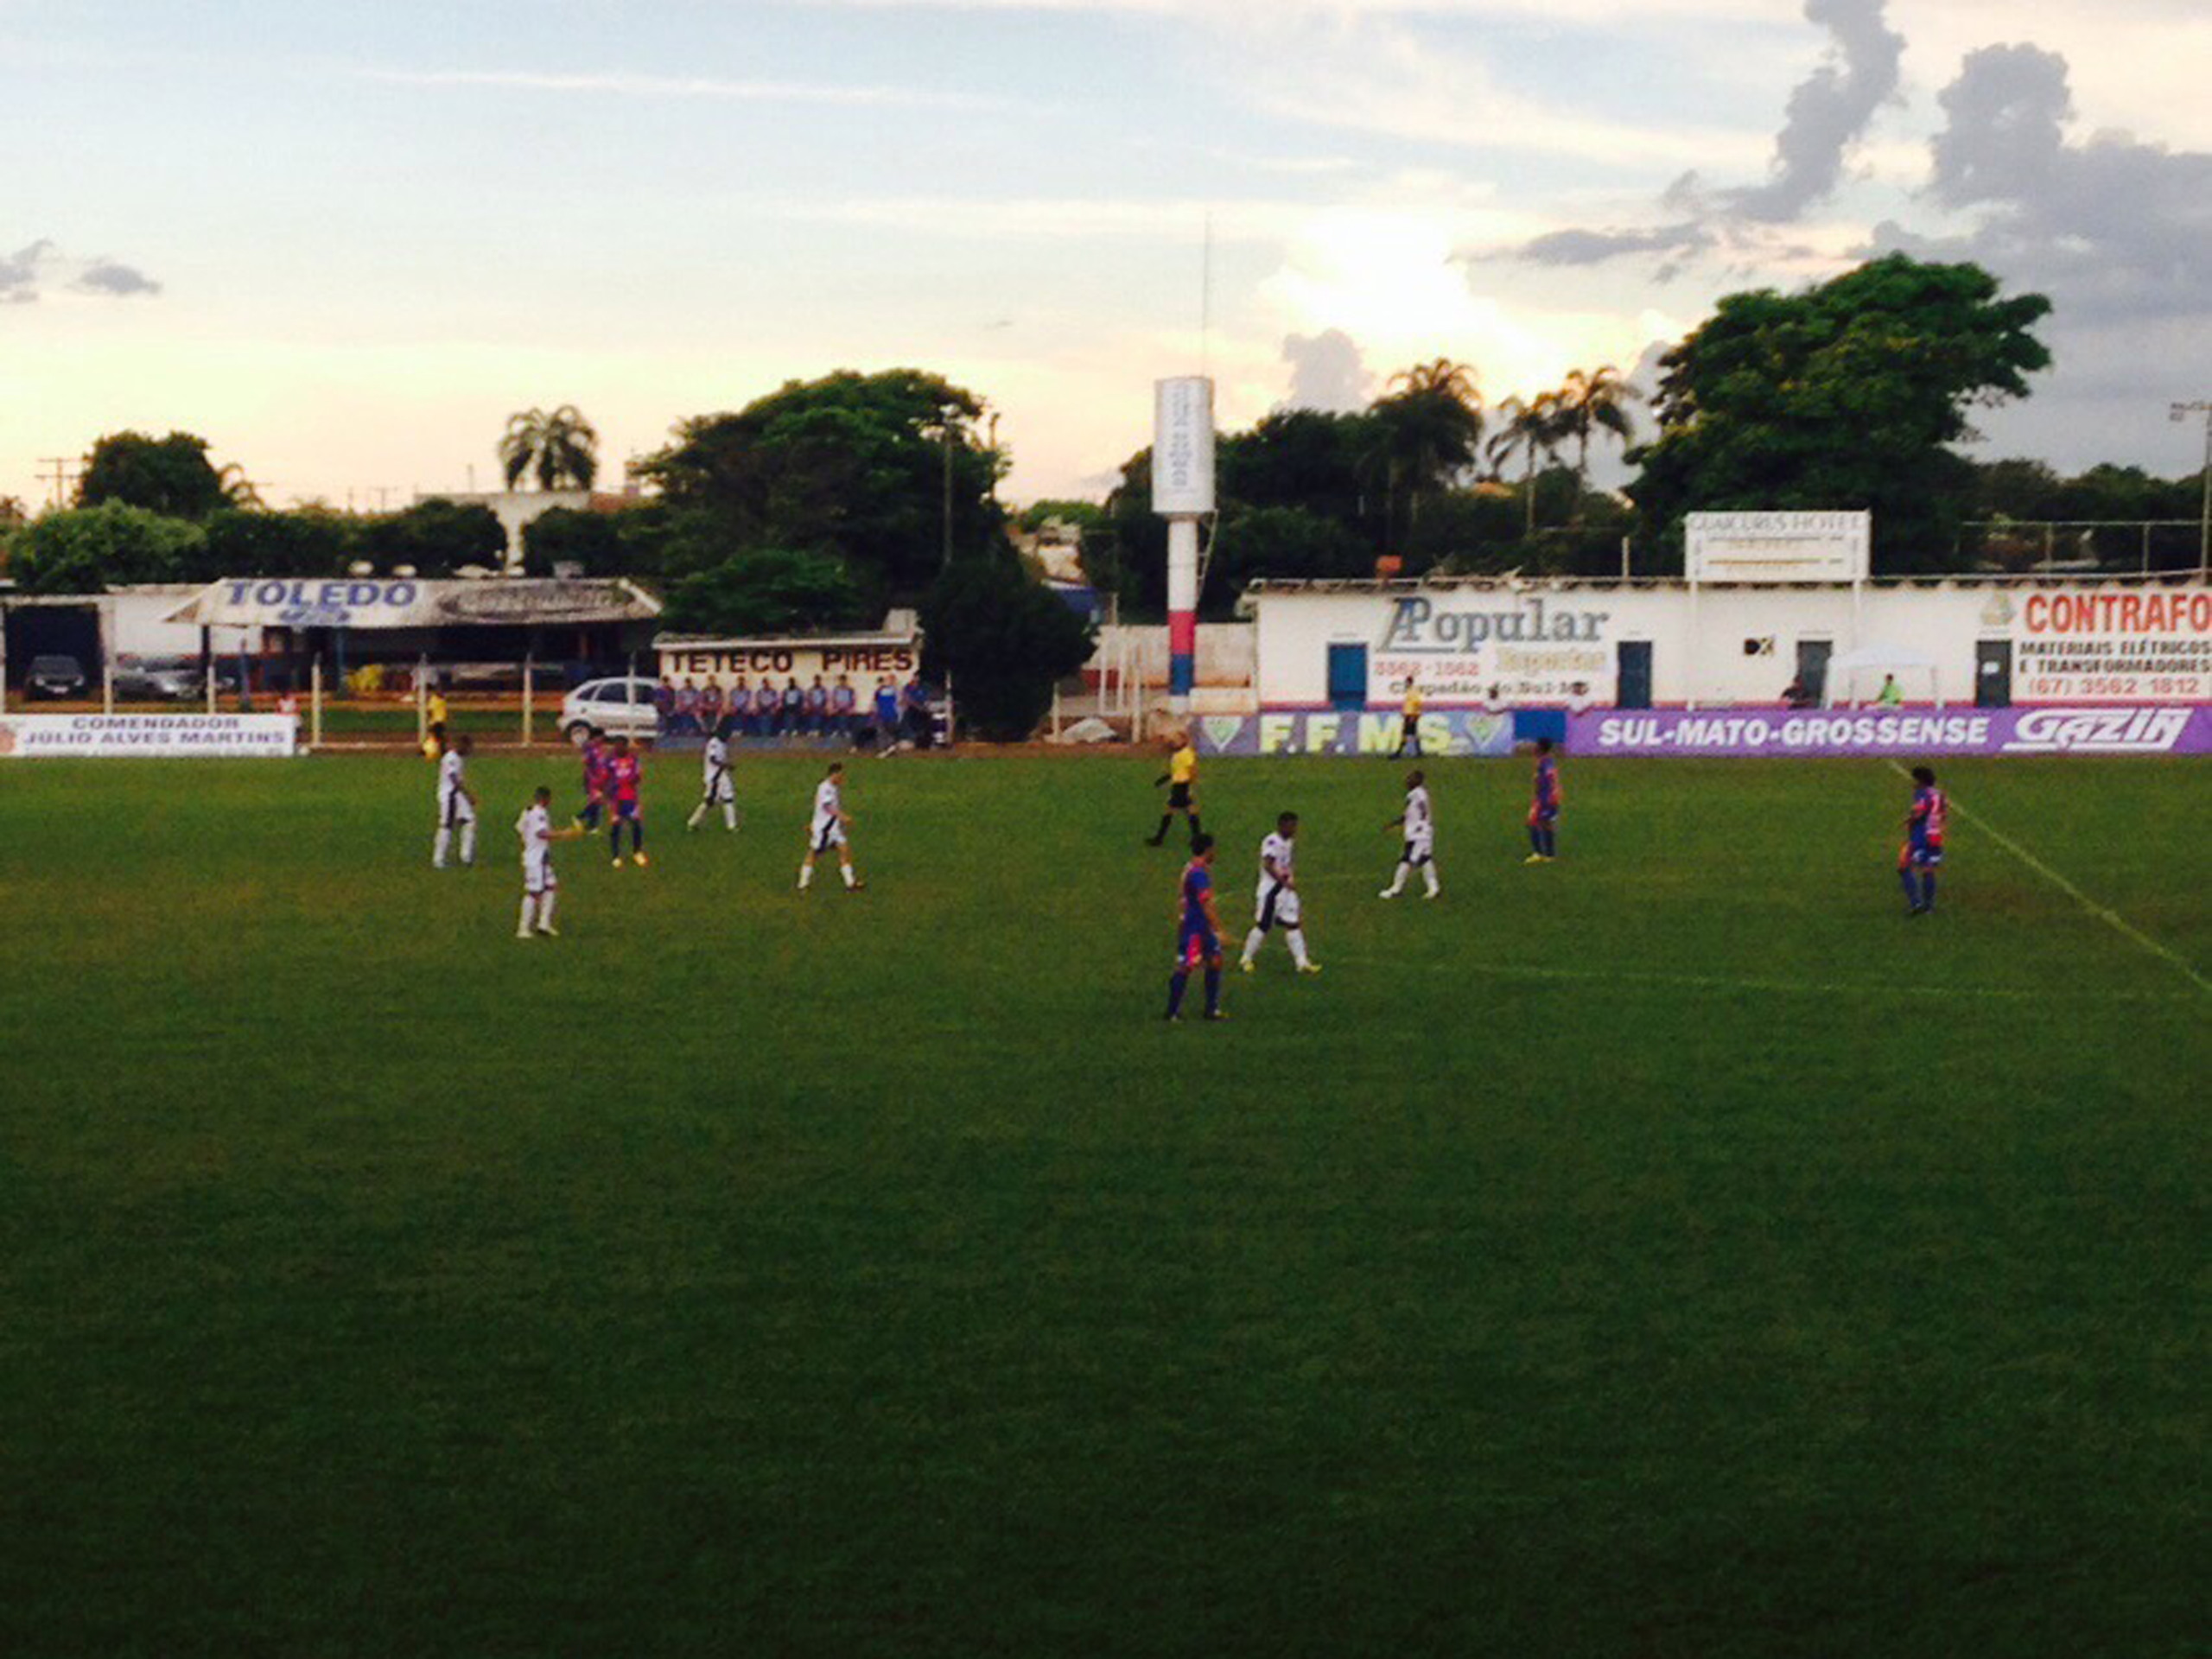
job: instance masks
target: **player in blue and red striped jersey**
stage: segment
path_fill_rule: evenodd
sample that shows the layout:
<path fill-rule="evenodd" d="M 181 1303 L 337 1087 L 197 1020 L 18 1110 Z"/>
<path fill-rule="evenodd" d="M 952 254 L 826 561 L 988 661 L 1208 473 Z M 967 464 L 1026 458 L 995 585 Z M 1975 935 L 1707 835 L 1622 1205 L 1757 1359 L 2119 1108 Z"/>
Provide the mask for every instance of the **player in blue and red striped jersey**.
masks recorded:
<path fill-rule="evenodd" d="M 609 841 L 614 868 L 623 864 L 622 830 L 626 823 L 631 830 L 635 861 L 640 868 L 649 864 L 644 848 L 641 798 L 642 762 L 627 737 L 617 735 L 607 767 L 607 789 L 613 816 Z"/>
<path fill-rule="evenodd" d="M 1534 777 L 1534 796 L 1527 823 L 1532 852 L 1523 862 L 1532 864 L 1552 861 L 1557 855 L 1556 825 L 1563 799 L 1553 741 L 1547 738 L 1539 740 L 1536 746 L 1538 760 Z"/>
<path fill-rule="evenodd" d="M 575 817 L 574 823 L 588 835 L 596 833 L 607 805 L 607 767 L 609 749 L 602 729 L 592 727 L 582 748 L 582 781 L 586 798 L 583 809 Z"/>
<path fill-rule="evenodd" d="M 1226 1019 L 1220 1007 L 1223 960 L 1220 941 L 1222 930 L 1215 906 L 1211 874 L 1215 843 L 1211 835 L 1198 834 L 1192 838 L 1191 860 L 1182 873 L 1179 884 L 1179 920 L 1175 967 L 1171 977 L 1166 1020 L 1178 1022 L 1192 967 L 1204 964 L 1207 1020 Z"/>
<path fill-rule="evenodd" d="M 1898 869 L 1910 917 L 1933 913 L 1936 892 L 1936 873 L 1943 861 L 1948 798 L 1936 785 L 1936 775 L 1930 767 L 1920 766 L 1910 772 L 1914 788 L 1911 806 L 1904 822 L 1907 837 L 1899 855 Z"/>

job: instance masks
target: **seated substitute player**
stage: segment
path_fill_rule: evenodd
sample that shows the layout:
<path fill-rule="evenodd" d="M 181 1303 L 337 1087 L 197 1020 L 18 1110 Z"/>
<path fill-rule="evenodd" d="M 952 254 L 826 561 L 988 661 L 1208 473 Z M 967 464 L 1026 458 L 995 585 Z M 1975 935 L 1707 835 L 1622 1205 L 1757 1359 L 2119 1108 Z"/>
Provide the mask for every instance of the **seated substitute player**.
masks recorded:
<path fill-rule="evenodd" d="M 1219 1020 L 1227 1018 L 1220 1006 L 1223 958 L 1220 944 L 1221 927 L 1214 902 L 1211 874 L 1215 844 L 1212 837 L 1201 832 L 1193 836 L 1191 858 L 1179 877 L 1179 919 L 1175 965 L 1170 979 L 1166 1018 L 1168 1022 L 1179 1021 L 1192 966 L 1204 964 L 1207 1020 Z"/>
<path fill-rule="evenodd" d="M 1193 843 L 1201 833 L 1201 821 L 1194 794 L 1198 758 L 1187 730 L 1177 734 L 1169 760 L 1168 771 L 1155 780 L 1154 787 L 1169 786 L 1168 802 L 1155 835 L 1146 843 L 1155 848 L 1163 844 L 1177 812 L 1186 816 Z"/>
<path fill-rule="evenodd" d="M 1943 862 L 1948 798 L 1936 785 L 1936 772 L 1923 766 L 1911 771 L 1914 791 L 1911 805 L 1904 823 L 1907 838 L 1900 851 L 1898 868 L 1910 918 L 1931 913 L 1935 908 L 1937 872 Z"/>
<path fill-rule="evenodd" d="M 1557 824 L 1562 801 L 1557 762 L 1551 738 L 1539 739 L 1536 747 L 1538 760 L 1533 780 L 1533 801 L 1527 822 L 1532 851 L 1523 863 L 1531 864 L 1551 862 L 1557 857 Z"/>
<path fill-rule="evenodd" d="M 641 801 L 642 761 L 626 735 L 616 736 L 607 767 L 607 790 L 612 810 L 610 843 L 613 868 L 620 868 L 624 864 L 622 832 L 626 823 L 631 830 L 635 862 L 642 869 L 649 861 L 645 851 Z"/>
<path fill-rule="evenodd" d="M 734 779 L 730 766 L 728 744 L 724 729 L 719 726 L 709 734 L 702 751 L 702 797 L 686 822 L 687 831 L 696 831 L 707 814 L 719 805 L 728 831 L 734 833 L 738 826 Z"/>
<path fill-rule="evenodd" d="M 607 805 L 607 766 L 611 755 L 603 729 L 594 727 L 590 729 L 582 749 L 582 779 L 586 799 L 584 808 L 575 816 L 574 823 L 587 834 L 596 833 L 606 813 Z"/>
<path fill-rule="evenodd" d="M 815 793 L 808 848 L 798 880 L 798 890 L 804 893 L 811 885 L 817 857 L 834 848 L 838 855 L 842 880 L 848 892 L 862 890 L 866 884 L 856 877 L 847 834 L 854 820 L 842 805 L 842 788 L 844 768 L 842 762 L 832 762 Z"/>
<path fill-rule="evenodd" d="M 536 790 L 533 803 L 519 817 L 515 826 L 522 844 L 524 889 L 517 938 L 528 940 L 533 933 L 550 938 L 558 935 L 553 921 L 558 883 L 551 867 L 550 845 L 553 842 L 580 839 L 587 833 L 580 825 L 557 830 L 552 828 L 550 812 L 552 789 L 541 785 Z"/>
<path fill-rule="evenodd" d="M 476 798 L 465 782 L 465 760 L 473 749 L 473 740 L 465 734 L 455 738 L 440 759 L 437 789 L 438 822 L 434 841 L 433 867 L 444 869 L 456 832 L 459 836 L 461 863 L 473 867 L 474 861 L 477 810 Z"/>
<path fill-rule="evenodd" d="M 1296 813 L 1281 813 L 1276 830 L 1263 839 L 1260 850 L 1261 870 L 1255 899 L 1255 920 L 1244 945 L 1239 967 L 1247 974 L 1255 971 L 1255 959 L 1269 932 L 1279 924 L 1282 928 L 1298 974 L 1318 975 L 1322 969 L 1310 957 L 1302 925 L 1302 906 L 1294 875 L 1295 843 L 1300 821 Z"/>
<path fill-rule="evenodd" d="M 1403 847 L 1391 886 L 1379 893 L 1382 899 L 1394 899 L 1401 894 L 1411 873 L 1418 868 L 1423 876 L 1426 899 L 1433 899 L 1440 895 L 1440 885 L 1433 861 L 1433 809 L 1423 772 L 1416 769 L 1407 775 L 1405 804 L 1402 814 L 1385 827 L 1402 830 Z"/>

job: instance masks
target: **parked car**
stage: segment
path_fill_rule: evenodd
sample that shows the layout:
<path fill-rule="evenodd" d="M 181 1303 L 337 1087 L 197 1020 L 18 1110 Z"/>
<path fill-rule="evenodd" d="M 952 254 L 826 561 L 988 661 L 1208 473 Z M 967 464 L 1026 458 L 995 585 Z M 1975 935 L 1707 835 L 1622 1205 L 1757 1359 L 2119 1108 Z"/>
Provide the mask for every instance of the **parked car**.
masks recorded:
<path fill-rule="evenodd" d="M 117 664 L 112 675 L 114 695 L 120 701 L 188 702 L 204 696 L 206 680 L 196 658 L 124 658 Z"/>
<path fill-rule="evenodd" d="M 588 681 L 567 695 L 562 706 L 561 726 L 571 742 L 580 743 L 594 725 L 608 734 L 645 738 L 655 737 L 658 730 L 658 715 L 653 700 L 658 681 L 642 677 L 620 677 Z"/>
<path fill-rule="evenodd" d="M 33 658 L 26 681 L 27 694 L 33 698 L 66 699 L 81 697 L 88 685 L 85 673 L 74 658 L 60 655 L 42 655 Z"/>

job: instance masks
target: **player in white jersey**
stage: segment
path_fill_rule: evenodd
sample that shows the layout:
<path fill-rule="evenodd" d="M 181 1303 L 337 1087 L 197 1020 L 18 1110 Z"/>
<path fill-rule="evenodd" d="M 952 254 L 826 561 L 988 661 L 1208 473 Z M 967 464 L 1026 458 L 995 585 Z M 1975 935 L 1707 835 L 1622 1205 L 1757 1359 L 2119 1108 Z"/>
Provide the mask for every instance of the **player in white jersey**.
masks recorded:
<path fill-rule="evenodd" d="M 810 887 L 817 857 L 835 848 L 839 859 L 841 876 L 848 891 L 860 891 L 866 884 L 856 878 L 847 833 L 854 820 L 841 804 L 844 768 L 842 762 L 833 762 L 816 791 L 807 850 L 798 878 L 798 889 L 803 893 Z"/>
<path fill-rule="evenodd" d="M 460 843 L 460 856 L 462 865 L 474 866 L 477 814 L 475 799 L 465 779 L 466 760 L 474 747 L 471 738 L 464 734 L 455 738 L 440 759 L 436 797 L 438 820 L 434 841 L 433 866 L 444 869 L 457 832 Z"/>
<path fill-rule="evenodd" d="M 1385 827 L 1402 830 L 1403 846 L 1392 885 L 1378 895 L 1384 899 L 1395 899 L 1402 892 L 1409 874 L 1416 868 L 1421 871 L 1425 885 L 1425 897 L 1433 899 L 1440 895 L 1440 885 L 1433 861 L 1434 825 L 1432 805 L 1422 771 L 1409 772 L 1405 780 L 1407 792 L 1403 812 Z"/>
<path fill-rule="evenodd" d="M 734 779 L 730 769 L 728 746 L 721 727 L 708 737 L 702 754 L 702 798 L 687 821 L 687 830 L 696 830 L 706 815 L 716 806 L 721 807 L 728 830 L 734 832 L 738 826 Z"/>
<path fill-rule="evenodd" d="M 547 938 L 558 937 L 553 922 L 558 883 L 551 866 L 550 845 L 553 842 L 579 839 L 588 832 L 576 824 L 556 830 L 552 825 L 550 811 L 551 788 L 541 785 L 536 791 L 533 804 L 520 815 L 515 826 L 521 842 L 524 888 L 517 938 L 530 939 L 535 933 Z"/>
<path fill-rule="evenodd" d="M 1283 931 L 1298 973 L 1315 976 L 1322 969 L 1311 959 L 1302 925 L 1302 901 L 1294 880 L 1295 845 L 1300 820 L 1295 813 L 1286 812 L 1280 815 L 1276 830 L 1264 838 L 1260 849 L 1260 870 L 1255 901 L 1255 919 L 1244 946 L 1240 966 L 1246 974 L 1255 971 L 1256 957 L 1269 932 L 1280 925 Z"/>

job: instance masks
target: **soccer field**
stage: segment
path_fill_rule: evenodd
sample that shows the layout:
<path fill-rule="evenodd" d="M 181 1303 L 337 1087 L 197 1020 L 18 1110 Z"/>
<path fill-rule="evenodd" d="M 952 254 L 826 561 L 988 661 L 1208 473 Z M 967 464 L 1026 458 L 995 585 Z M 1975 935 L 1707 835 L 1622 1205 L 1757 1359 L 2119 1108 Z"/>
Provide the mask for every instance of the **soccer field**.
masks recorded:
<path fill-rule="evenodd" d="M 1179 856 L 1140 844 L 1158 821 L 1153 760 L 863 760 L 846 791 L 867 893 L 792 892 L 815 765 L 741 759 L 742 833 L 681 834 L 698 768 L 671 756 L 648 776 L 651 869 L 610 870 L 600 841 L 560 846 L 563 939 L 517 942 L 514 817 L 538 780 L 574 807 L 573 761 L 483 756 L 480 868 L 430 871 L 431 768 L 416 760 L 0 765 L 0 1648 L 10 1655 L 1064 1654 L 2177 1655 L 2203 1651 L 2207 1103 L 2212 1103 L 2212 766 L 2135 761 L 1939 762 L 1957 806 L 1938 915 L 1908 924 L 1892 868 L 1908 786 L 1883 762 L 1567 762 L 1560 863 L 1522 867 L 1526 763 L 1432 762 L 1445 898 L 1387 904 L 1397 766 L 1211 762 L 1200 786 L 1231 935 L 1249 922 L 1255 848 L 1279 808 L 1294 807 L 1318 979 L 1294 978 L 1279 941 L 1227 990 L 1230 1024 L 1160 1023 Z"/>

